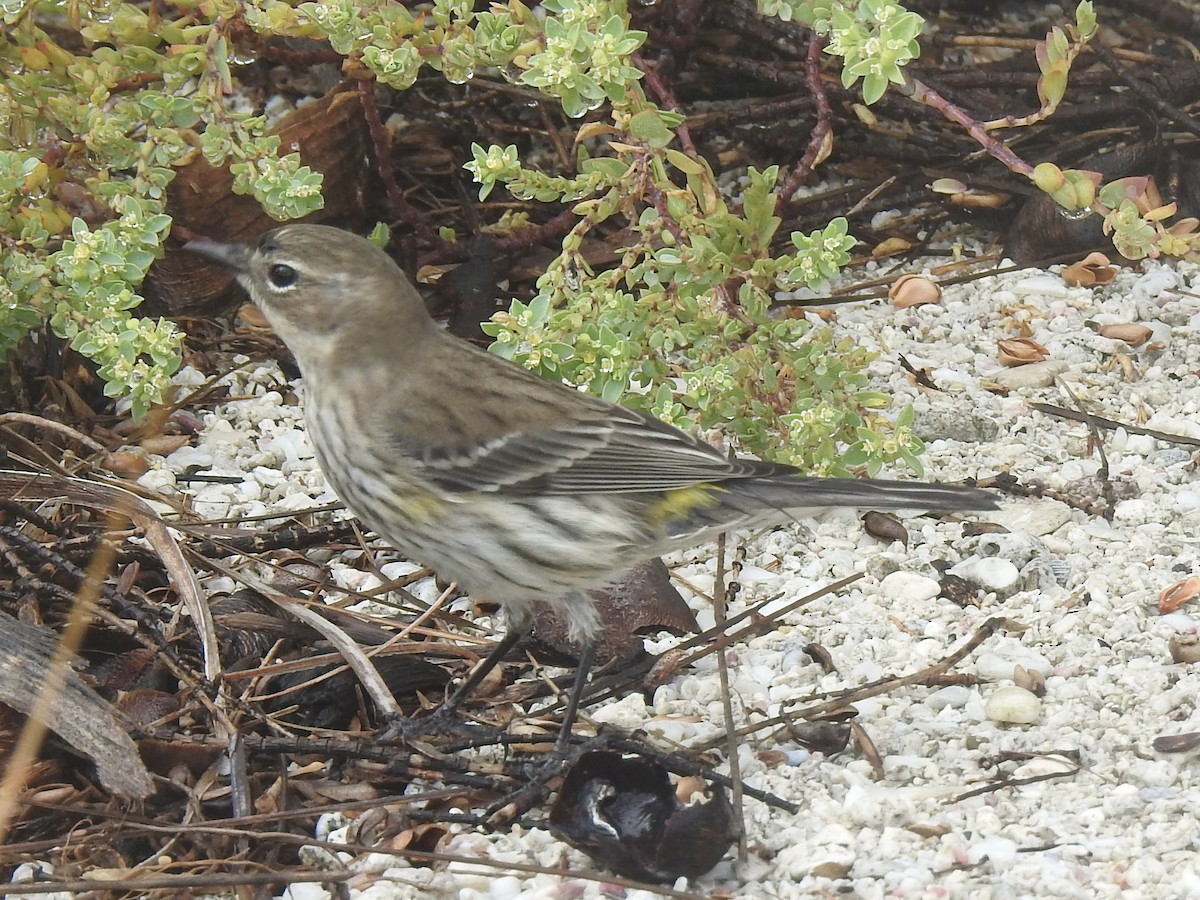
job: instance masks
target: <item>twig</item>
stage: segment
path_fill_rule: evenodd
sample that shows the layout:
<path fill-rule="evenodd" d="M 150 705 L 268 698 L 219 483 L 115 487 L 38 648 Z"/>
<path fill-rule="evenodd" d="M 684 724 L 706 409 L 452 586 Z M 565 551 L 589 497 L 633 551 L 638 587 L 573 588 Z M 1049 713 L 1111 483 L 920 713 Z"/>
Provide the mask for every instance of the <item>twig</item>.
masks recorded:
<path fill-rule="evenodd" d="M 732 781 L 731 804 L 738 822 L 744 822 L 744 812 L 738 743 L 732 708 L 732 693 L 730 687 L 727 654 L 721 651 L 716 656 L 723 716 L 727 739 L 726 754 Z M 728 606 L 739 587 L 736 578 L 740 564 L 736 559 L 732 567 L 731 577 L 727 583 L 725 562 L 728 545 L 727 535 L 723 533 L 718 537 L 714 594 L 714 604 L 715 627 L 723 632 L 726 628 Z M 742 863 L 748 859 L 745 828 L 738 826 L 738 858 Z"/>
<path fill-rule="evenodd" d="M 1090 415 L 1084 411 L 1082 403 L 1066 381 L 1058 378 L 1059 385 L 1075 404 L 1087 425 L 1092 442 L 1099 457 L 1100 465 L 1097 475 L 1100 481 L 1106 506 L 1103 515 L 1105 519 L 1111 521 L 1114 514 L 1116 499 L 1114 490 L 1110 475 L 1111 471 L 1099 429 L 1092 420 Z"/>
<path fill-rule="evenodd" d="M 1085 423 L 1092 427 L 1113 430 L 1123 427 L 1128 433 L 1144 435 L 1169 443 L 1192 447 L 1200 447 L 1200 439 L 1180 434 L 1151 429 L 1089 413 L 1073 410 L 1052 404 L 1037 402 L 1029 403 L 1030 408 L 1048 415 Z"/>
<path fill-rule="evenodd" d="M 424 241 L 434 246 L 444 246 L 448 244 L 426 222 L 424 216 L 414 209 L 397 183 L 391 155 L 391 137 L 381 119 L 375 97 L 373 80 L 358 81 L 358 89 L 364 116 L 373 142 L 378 170 L 389 200 L 398 216 Z"/>
<path fill-rule="evenodd" d="M 994 633 L 1004 627 L 1005 619 L 991 618 L 979 627 L 973 635 L 951 654 L 936 664 L 906 676 L 888 677 L 838 693 L 833 699 L 758 722 L 741 730 L 739 734 L 748 735 L 767 727 L 789 724 L 797 719 L 811 720 L 825 716 L 859 701 L 910 685 L 921 684 L 934 677 L 942 675 L 969 655 Z M 715 740 L 702 745 L 698 749 L 707 749 L 716 744 Z"/>
<path fill-rule="evenodd" d="M 1099 41 L 1094 41 L 1088 47 L 1105 66 L 1112 70 L 1134 93 L 1156 111 L 1196 136 L 1200 137 L 1200 121 L 1183 109 L 1166 101 L 1159 92 L 1125 67 L 1116 56 Z"/>

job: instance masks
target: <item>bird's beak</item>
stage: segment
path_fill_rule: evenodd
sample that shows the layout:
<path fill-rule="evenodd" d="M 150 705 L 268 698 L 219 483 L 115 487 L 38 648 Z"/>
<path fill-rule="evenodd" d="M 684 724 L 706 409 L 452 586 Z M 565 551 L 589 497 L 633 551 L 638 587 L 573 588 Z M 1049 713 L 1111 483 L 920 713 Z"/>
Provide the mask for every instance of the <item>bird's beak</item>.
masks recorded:
<path fill-rule="evenodd" d="M 219 264 L 235 274 L 241 275 L 248 271 L 249 265 L 250 249 L 247 245 L 232 243 L 222 243 L 205 240 L 193 240 L 183 245 L 184 250 L 195 253 Z"/>

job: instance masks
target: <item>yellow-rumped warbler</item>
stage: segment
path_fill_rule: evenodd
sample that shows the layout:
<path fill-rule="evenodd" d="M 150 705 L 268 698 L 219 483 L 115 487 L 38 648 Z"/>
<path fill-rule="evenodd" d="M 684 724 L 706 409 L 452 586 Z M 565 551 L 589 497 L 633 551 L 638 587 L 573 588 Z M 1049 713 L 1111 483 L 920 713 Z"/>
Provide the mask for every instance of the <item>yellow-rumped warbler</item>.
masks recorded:
<path fill-rule="evenodd" d="M 321 469 L 338 495 L 363 522 L 408 556 L 459 582 L 470 594 L 502 604 L 512 638 L 529 629 L 535 602 L 556 607 L 587 651 L 602 627 L 587 590 L 615 579 L 637 562 L 694 545 L 729 528 L 769 526 L 830 507 L 956 511 L 995 509 L 994 497 L 982 489 L 915 482 L 804 477 L 794 467 L 748 459 L 729 460 L 715 448 L 656 419 L 552 382 L 453 337 L 432 320 L 415 288 L 388 255 L 361 237 L 328 226 L 288 225 L 268 233 L 252 246 L 193 241 L 186 247 L 230 268 L 294 355 L 304 378 L 307 423 Z"/>

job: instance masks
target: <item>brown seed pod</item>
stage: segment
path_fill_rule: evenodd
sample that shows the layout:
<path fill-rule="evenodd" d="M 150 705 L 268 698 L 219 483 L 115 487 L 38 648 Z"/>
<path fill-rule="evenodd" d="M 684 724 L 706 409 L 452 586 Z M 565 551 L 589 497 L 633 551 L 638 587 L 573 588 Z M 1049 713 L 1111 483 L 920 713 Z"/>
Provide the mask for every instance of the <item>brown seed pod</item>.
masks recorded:
<path fill-rule="evenodd" d="M 862 518 L 866 532 L 874 537 L 888 542 L 899 541 L 907 546 L 909 538 L 908 532 L 900 522 L 895 517 L 875 511 L 869 511 Z"/>
<path fill-rule="evenodd" d="M 1097 332 L 1104 337 L 1123 341 L 1131 346 L 1139 346 L 1145 343 L 1153 334 L 1152 330 L 1147 326 L 1137 323 L 1118 323 L 1101 326 Z"/>
<path fill-rule="evenodd" d="M 879 259 L 885 258 L 906 252 L 912 248 L 912 242 L 900 237 L 888 237 L 873 247 L 870 254 L 872 258 Z"/>
<path fill-rule="evenodd" d="M 936 282 L 924 276 L 912 274 L 906 274 L 897 279 L 889 289 L 888 296 L 897 308 L 905 308 L 928 304 L 935 304 L 940 301 L 941 293 L 941 288 Z"/>

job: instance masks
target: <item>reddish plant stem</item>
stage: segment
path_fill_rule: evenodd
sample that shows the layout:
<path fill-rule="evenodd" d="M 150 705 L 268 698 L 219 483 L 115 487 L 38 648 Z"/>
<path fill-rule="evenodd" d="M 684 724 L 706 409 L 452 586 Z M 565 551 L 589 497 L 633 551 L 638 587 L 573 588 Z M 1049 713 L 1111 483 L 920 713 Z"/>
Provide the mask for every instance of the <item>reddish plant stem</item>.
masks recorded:
<path fill-rule="evenodd" d="M 391 156 L 391 137 L 381 119 L 375 97 L 373 80 L 360 80 L 357 85 L 363 111 L 374 147 L 378 172 L 386 193 L 395 212 L 408 227 L 425 242 L 444 250 L 448 244 L 424 220 L 423 216 L 409 204 L 406 196 L 397 183 Z"/>
<path fill-rule="evenodd" d="M 825 45 L 825 38 L 814 33 L 810 36 L 804 69 L 805 80 L 810 94 L 813 99 L 816 115 L 816 122 L 813 128 L 803 157 L 788 175 L 778 195 L 785 206 L 790 203 L 790 198 L 809 176 L 817 164 L 829 155 L 832 143 L 832 108 L 820 77 L 821 52 Z"/>
<path fill-rule="evenodd" d="M 633 62 L 644 74 L 647 86 L 657 97 L 664 108 L 673 112 L 680 112 L 680 106 L 673 93 L 663 82 L 654 66 L 649 63 L 639 54 L 634 53 L 631 58 Z M 686 121 L 676 128 L 676 132 L 683 150 L 687 155 L 694 158 L 699 157 L 696 148 L 691 138 Z"/>
<path fill-rule="evenodd" d="M 1002 142 L 991 136 L 982 123 L 917 79 L 908 79 L 903 84 L 894 86 L 897 92 L 913 101 L 936 110 L 942 114 L 946 119 L 959 125 L 990 155 L 1015 173 L 1032 179 L 1033 167 L 1018 156 Z"/>
<path fill-rule="evenodd" d="M 579 216 L 569 207 L 541 225 L 529 226 L 514 234 L 496 240 L 495 245 L 499 253 L 513 254 L 550 241 L 556 241 L 571 230 Z"/>

